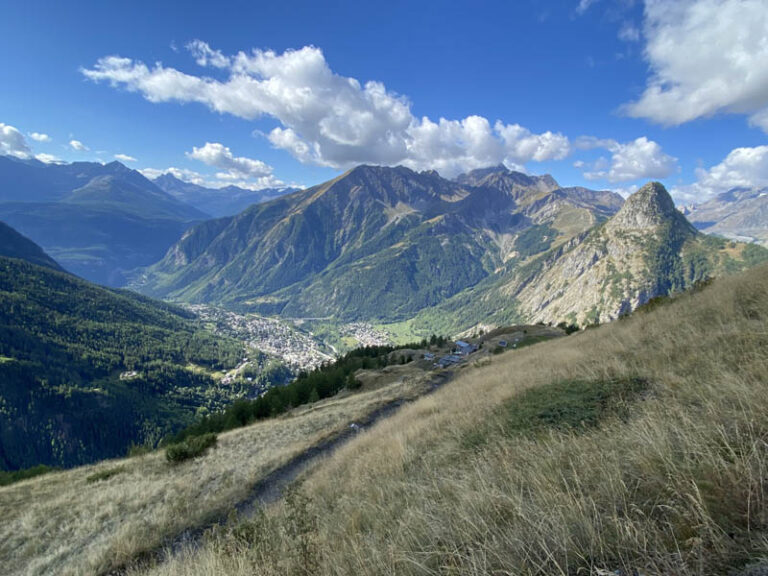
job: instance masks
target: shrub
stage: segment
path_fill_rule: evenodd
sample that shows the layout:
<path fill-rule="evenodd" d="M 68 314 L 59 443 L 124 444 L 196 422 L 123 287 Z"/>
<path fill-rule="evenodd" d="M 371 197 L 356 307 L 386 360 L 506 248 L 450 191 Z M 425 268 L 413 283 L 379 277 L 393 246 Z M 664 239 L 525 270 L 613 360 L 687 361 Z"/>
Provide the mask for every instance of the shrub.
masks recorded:
<path fill-rule="evenodd" d="M 567 336 L 571 334 L 579 331 L 580 329 L 576 324 L 572 323 L 568 324 L 565 322 L 561 322 L 556 326 L 564 331 Z"/>
<path fill-rule="evenodd" d="M 94 473 L 86 477 L 86 483 L 93 483 L 101 481 L 106 480 L 114 476 L 126 471 L 126 466 L 119 466 L 109 469 L 105 469 Z"/>
<path fill-rule="evenodd" d="M 58 468 L 44 465 L 39 465 L 34 467 L 15 471 L 0 471 L 0 486 L 5 486 L 13 483 L 31 478 L 59 470 Z"/>
<path fill-rule="evenodd" d="M 358 389 L 362 386 L 362 382 L 358 380 L 355 378 L 353 373 L 350 373 L 347 379 L 346 386 L 349 389 L 353 390 Z"/>
<path fill-rule="evenodd" d="M 202 455 L 211 447 L 217 445 L 217 436 L 213 433 L 208 433 L 198 436 L 193 436 L 182 442 L 167 446 L 166 451 L 166 459 L 170 462 L 176 464 Z"/>

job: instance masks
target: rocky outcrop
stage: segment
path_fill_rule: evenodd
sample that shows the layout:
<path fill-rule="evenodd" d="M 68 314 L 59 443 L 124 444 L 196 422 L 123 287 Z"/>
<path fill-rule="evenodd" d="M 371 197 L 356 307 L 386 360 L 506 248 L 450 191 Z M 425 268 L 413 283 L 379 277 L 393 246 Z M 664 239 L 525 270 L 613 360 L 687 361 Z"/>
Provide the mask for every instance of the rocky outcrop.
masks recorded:
<path fill-rule="evenodd" d="M 562 321 L 583 325 L 612 320 L 636 308 L 654 297 L 684 288 L 720 270 L 724 257 L 722 249 L 699 234 L 676 208 L 672 199 L 662 184 L 653 182 L 644 186 L 629 198 L 615 216 L 558 252 L 552 253 L 513 278 L 506 286 L 507 293 L 517 299 L 522 314 L 530 321 L 556 323 Z"/>

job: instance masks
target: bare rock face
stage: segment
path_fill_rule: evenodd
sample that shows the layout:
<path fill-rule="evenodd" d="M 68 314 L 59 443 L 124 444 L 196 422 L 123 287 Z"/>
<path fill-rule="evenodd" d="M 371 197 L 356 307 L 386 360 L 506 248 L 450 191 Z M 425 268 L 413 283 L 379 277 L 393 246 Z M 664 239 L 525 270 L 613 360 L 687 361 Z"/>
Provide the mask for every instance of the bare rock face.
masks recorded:
<path fill-rule="evenodd" d="M 654 181 L 645 185 L 629 197 L 617 214 L 609 222 L 606 228 L 610 231 L 622 230 L 627 231 L 637 230 L 644 231 L 651 230 L 665 223 L 679 221 L 678 212 L 671 197 L 662 184 Z"/>
<path fill-rule="evenodd" d="M 508 293 L 516 297 L 524 314 L 531 320 L 552 323 L 563 321 L 583 325 L 611 320 L 638 307 L 652 298 L 684 287 L 704 277 L 708 272 L 710 260 L 705 256 L 689 263 L 685 257 L 686 251 L 693 251 L 700 236 L 676 208 L 672 199 L 662 184 L 653 182 L 644 186 L 629 198 L 612 218 L 553 253 L 531 275 L 518 277 L 507 286 Z"/>

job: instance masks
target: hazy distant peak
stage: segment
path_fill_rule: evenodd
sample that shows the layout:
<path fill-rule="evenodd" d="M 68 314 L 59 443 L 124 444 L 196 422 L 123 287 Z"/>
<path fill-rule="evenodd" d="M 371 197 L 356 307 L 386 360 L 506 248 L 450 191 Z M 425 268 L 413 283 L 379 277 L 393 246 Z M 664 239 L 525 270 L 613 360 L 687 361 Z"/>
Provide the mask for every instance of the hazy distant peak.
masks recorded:
<path fill-rule="evenodd" d="M 528 188 L 536 188 L 542 191 L 551 191 L 560 187 L 556 180 L 549 174 L 538 176 L 508 169 L 504 164 L 485 168 L 476 169 L 464 174 L 459 175 L 455 180 L 462 185 L 478 186 L 493 185 L 498 188 L 505 189 L 511 189 L 516 186 L 522 186 Z M 499 186 L 500 181 L 506 185 Z"/>

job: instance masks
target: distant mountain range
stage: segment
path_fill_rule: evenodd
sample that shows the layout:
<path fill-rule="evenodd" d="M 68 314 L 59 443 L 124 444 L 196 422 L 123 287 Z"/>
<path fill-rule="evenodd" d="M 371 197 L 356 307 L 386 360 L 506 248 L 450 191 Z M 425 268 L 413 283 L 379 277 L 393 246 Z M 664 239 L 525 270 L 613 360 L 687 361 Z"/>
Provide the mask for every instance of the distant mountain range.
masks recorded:
<path fill-rule="evenodd" d="M 734 188 L 706 202 L 684 210 L 689 220 L 700 230 L 708 234 L 714 234 L 742 241 L 754 241 L 768 247 L 768 188 Z"/>
<path fill-rule="evenodd" d="M 0 228 L 0 449 L 0 470 L 17 469 L 39 464 L 70 466 L 125 454 L 130 444 L 152 443 L 190 423 L 200 410 L 215 410 L 247 391 L 234 384 L 224 386 L 214 380 L 213 372 L 234 366 L 243 358 L 243 344 L 206 331 L 187 311 L 126 291 L 111 290 L 90 283 L 63 271 L 39 247 L 4 224 Z"/>
<path fill-rule="evenodd" d="M 345 321 L 365 319 L 385 323 L 409 321 L 424 329 L 453 330 L 492 320 L 500 323 L 520 319 L 586 323 L 616 317 L 655 296 L 686 287 L 707 276 L 742 268 L 761 256 L 700 235 L 677 210 L 663 186 L 655 184 L 643 188 L 625 204 L 617 193 L 562 187 L 550 176 L 530 176 L 498 167 L 473 171 L 450 181 L 433 172 L 418 173 L 406 168 L 360 166 L 327 183 L 249 208 L 237 216 L 206 222 L 190 229 L 159 263 L 147 269 L 134 287 L 150 295 L 188 302 L 212 302 L 239 309 L 297 317 L 329 317 Z"/>
<path fill-rule="evenodd" d="M 190 225 L 208 218 L 207 214 L 170 196 L 140 174 L 116 162 L 104 165 L 97 163 L 47 164 L 32 160 L 22 160 L 0 156 L 0 218 L 40 245 L 66 269 L 92 281 L 111 286 L 123 285 L 127 271 L 156 262 Z"/>
<path fill-rule="evenodd" d="M 170 173 L 166 173 L 152 180 L 158 187 L 178 200 L 192 206 L 205 213 L 215 218 L 235 215 L 253 204 L 261 203 L 278 197 L 296 190 L 295 188 L 270 188 L 255 190 L 246 189 L 235 186 L 229 186 L 218 189 L 209 188 L 180 180 Z"/>
<path fill-rule="evenodd" d="M 550 175 L 532 176 L 497 166 L 473 171 L 449 181 L 433 171 L 418 172 L 402 167 L 359 166 L 328 182 L 301 191 L 224 189 L 214 190 L 181 181 L 168 173 L 152 181 L 116 162 L 55 165 L 0 156 L 0 218 L 43 247 L 64 268 L 93 281 L 118 287 L 130 279 L 130 286 L 148 295 L 182 302 L 219 304 L 236 310 L 303 318 L 328 318 L 342 322 L 363 320 L 386 324 L 406 321 L 414 328 L 444 333 L 485 322 L 498 324 L 516 320 L 573 321 L 581 324 L 613 318 L 654 296 L 686 287 L 701 278 L 743 268 L 761 259 L 762 251 L 703 237 L 673 208 L 664 187 L 636 194 L 626 205 L 618 193 L 560 186 Z M 696 208 L 690 215 L 697 228 L 728 237 L 760 240 L 766 232 L 768 197 L 763 191 L 736 189 Z M 627 211 L 643 212 L 638 205 L 664 216 L 663 222 L 639 228 L 624 225 Z"/>

